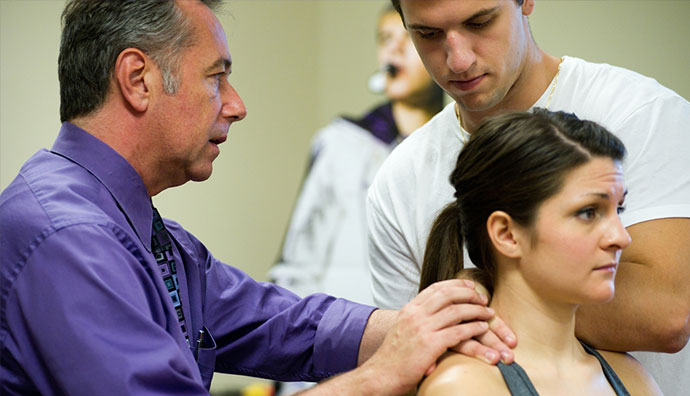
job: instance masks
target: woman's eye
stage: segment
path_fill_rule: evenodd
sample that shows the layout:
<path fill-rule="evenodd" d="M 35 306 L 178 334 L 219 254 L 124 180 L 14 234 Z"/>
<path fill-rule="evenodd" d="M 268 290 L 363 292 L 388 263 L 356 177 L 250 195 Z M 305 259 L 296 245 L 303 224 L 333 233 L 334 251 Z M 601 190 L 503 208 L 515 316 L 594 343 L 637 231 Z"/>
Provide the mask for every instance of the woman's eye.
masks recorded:
<path fill-rule="evenodd" d="M 576 214 L 578 218 L 585 220 L 591 220 L 595 218 L 596 217 L 596 213 L 595 208 L 589 207 L 588 208 L 584 208 L 580 210 Z"/>
<path fill-rule="evenodd" d="M 617 214 L 620 215 L 624 213 L 626 209 L 627 208 L 623 205 L 619 205 L 617 208 Z"/>

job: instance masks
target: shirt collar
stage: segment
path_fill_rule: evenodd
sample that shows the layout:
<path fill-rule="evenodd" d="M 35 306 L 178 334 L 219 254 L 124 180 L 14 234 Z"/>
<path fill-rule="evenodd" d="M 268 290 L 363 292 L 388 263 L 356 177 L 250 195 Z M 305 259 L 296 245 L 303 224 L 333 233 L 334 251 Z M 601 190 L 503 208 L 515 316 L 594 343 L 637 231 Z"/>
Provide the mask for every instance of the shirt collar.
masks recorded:
<path fill-rule="evenodd" d="M 374 137 L 386 144 L 392 144 L 400 135 L 399 131 L 392 113 L 392 102 L 388 102 L 377 107 L 360 119 L 355 119 L 348 117 L 342 117 L 349 121 L 372 133 Z"/>
<path fill-rule="evenodd" d="M 108 145 L 86 131 L 69 122 L 64 122 L 51 151 L 69 159 L 84 168 L 97 178 L 110 193 L 117 203 L 143 245 L 150 251 L 151 247 L 152 213 L 151 201 L 144 183 L 140 176 L 127 160 Z"/>

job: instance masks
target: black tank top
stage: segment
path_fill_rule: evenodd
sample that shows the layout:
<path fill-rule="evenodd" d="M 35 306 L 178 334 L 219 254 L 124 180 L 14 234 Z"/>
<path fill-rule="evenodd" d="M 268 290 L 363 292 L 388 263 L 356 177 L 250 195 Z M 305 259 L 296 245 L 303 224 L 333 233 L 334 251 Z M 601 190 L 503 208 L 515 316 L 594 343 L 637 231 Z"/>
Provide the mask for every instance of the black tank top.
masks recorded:
<path fill-rule="evenodd" d="M 515 362 L 508 366 L 499 361 L 498 367 L 510 391 L 512 396 L 539 396 L 537 392 L 524 370 Z M 596 357 L 599 361 L 605 376 L 615 392 L 619 396 L 631 396 L 627 390 L 611 367 L 601 355 L 596 350 L 585 343 L 581 342 L 586 352 Z"/>

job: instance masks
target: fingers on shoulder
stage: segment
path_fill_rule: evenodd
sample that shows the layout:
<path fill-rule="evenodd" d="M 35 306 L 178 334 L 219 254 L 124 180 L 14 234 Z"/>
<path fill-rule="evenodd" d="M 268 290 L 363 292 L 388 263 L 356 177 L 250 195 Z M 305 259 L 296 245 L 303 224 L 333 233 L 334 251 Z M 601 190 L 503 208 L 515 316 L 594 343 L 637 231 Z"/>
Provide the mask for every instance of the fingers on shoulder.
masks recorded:
<path fill-rule="evenodd" d="M 448 280 L 433 284 L 425 289 L 408 305 L 413 306 L 423 306 L 427 311 L 434 312 L 450 304 L 465 303 L 469 303 L 483 305 L 487 304 L 487 299 L 463 281 L 457 280 Z"/>

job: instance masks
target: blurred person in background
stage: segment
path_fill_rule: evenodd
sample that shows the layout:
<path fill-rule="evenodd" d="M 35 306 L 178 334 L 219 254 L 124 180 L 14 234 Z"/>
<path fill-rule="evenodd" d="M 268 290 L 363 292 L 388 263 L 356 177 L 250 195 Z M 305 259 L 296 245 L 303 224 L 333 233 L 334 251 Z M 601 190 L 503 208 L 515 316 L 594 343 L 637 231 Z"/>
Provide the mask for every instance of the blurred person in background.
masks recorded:
<path fill-rule="evenodd" d="M 313 140 L 309 169 L 289 225 L 279 261 L 270 271 L 269 278 L 279 285 L 287 288 L 301 296 L 321 292 L 367 304 L 373 304 L 367 254 L 366 221 L 365 208 L 366 192 L 381 164 L 399 142 L 425 123 L 443 108 L 443 92 L 433 81 L 427 72 L 398 14 L 392 6 L 387 6 L 378 18 L 377 37 L 377 54 L 379 70 L 369 81 L 370 90 L 385 94 L 387 100 L 359 118 L 340 116 L 318 132 Z"/>
<path fill-rule="evenodd" d="M 340 116 L 316 133 L 312 143 L 310 163 L 283 245 L 279 260 L 269 273 L 269 279 L 301 296 L 317 293 L 325 293 L 363 303 L 373 305 L 367 248 L 365 203 L 367 190 L 380 166 L 391 151 L 399 142 L 425 123 L 443 108 L 443 92 L 433 81 L 427 72 L 397 12 L 390 4 L 382 12 L 378 20 L 377 33 L 377 56 L 379 69 L 369 80 L 369 88 L 372 92 L 385 94 L 387 100 L 359 118 Z M 311 383 L 277 383 L 278 395 L 286 395 L 312 385 Z"/>

